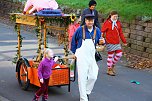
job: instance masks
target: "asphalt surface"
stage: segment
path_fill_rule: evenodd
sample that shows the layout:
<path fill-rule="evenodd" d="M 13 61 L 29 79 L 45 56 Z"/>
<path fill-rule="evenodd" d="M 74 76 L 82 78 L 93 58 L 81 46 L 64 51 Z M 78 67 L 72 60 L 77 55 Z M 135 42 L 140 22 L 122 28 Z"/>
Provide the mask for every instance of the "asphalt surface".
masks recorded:
<path fill-rule="evenodd" d="M 117 75 L 114 77 L 108 76 L 106 73 L 106 57 L 107 56 L 103 55 L 103 61 L 98 62 L 99 68 L 99 73 L 97 81 L 94 87 L 93 91 L 90 96 L 90 101 L 152 101 L 152 72 L 150 72 L 146 70 L 141 70 L 133 69 L 126 67 L 120 61 L 117 66 Z M 15 64 L 12 64 L 12 60 L 16 53 L 17 39 L 17 35 L 12 26 L 10 26 L 0 23 L 0 101 L 31 101 L 33 97 L 35 92 L 35 91 L 39 88 L 32 85 L 30 85 L 30 87 L 28 91 L 23 91 L 20 87 L 16 78 L 15 77 Z M 79 94 L 78 90 L 77 79 L 75 82 L 71 82 L 71 92 L 68 92 L 68 87 L 66 86 L 62 86 L 61 88 L 55 87 L 50 87 L 49 90 L 49 100 L 47 101 L 79 101 Z M 24 31 L 20 31 L 25 38 L 23 41 L 22 53 L 26 58 L 31 59 L 36 55 L 37 46 L 37 42 L 36 35 L 33 33 Z M 57 42 L 55 38 L 51 38 L 49 41 L 49 46 L 57 53 L 55 54 L 62 55 L 63 53 L 62 46 L 58 46 Z M 129 81 L 134 80 L 140 82 L 140 86 L 136 84 Z"/>

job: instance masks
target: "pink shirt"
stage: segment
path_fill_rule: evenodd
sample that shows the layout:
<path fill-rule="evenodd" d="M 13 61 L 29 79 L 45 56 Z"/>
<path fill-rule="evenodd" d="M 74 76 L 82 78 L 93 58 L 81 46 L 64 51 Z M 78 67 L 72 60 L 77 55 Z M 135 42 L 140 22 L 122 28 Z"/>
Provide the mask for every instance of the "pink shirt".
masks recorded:
<path fill-rule="evenodd" d="M 73 25 L 72 23 L 69 27 L 68 34 L 69 32 L 69 48 L 71 48 L 71 43 L 72 37 L 75 32 L 80 25 L 81 24 L 75 23 Z"/>

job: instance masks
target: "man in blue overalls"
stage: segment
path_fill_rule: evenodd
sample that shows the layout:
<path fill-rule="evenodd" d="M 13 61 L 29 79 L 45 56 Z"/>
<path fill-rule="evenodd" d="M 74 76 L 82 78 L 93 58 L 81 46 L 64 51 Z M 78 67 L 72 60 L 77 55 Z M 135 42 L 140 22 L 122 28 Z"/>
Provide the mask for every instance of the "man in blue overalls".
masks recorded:
<path fill-rule="evenodd" d="M 85 17 L 85 25 L 83 26 L 81 26 L 77 29 L 72 38 L 71 47 L 71 51 L 75 54 L 77 61 L 78 77 L 78 81 L 80 96 L 80 101 L 88 101 L 89 95 L 91 92 L 94 86 L 95 82 L 97 78 L 98 72 L 98 67 L 95 58 L 95 45 L 99 43 L 99 38 L 100 40 L 101 34 L 100 29 L 94 26 L 94 15 L 90 14 L 86 14 Z"/>

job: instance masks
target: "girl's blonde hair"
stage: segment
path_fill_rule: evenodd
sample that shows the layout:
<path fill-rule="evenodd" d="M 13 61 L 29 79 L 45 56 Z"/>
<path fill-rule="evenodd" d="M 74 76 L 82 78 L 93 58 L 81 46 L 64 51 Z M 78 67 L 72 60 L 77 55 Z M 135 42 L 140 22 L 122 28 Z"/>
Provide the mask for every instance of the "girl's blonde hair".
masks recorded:
<path fill-rule="evenodd" d="M 53 54 L 53 50 L 48 48 L 45 48 L 43 53 L 45 58 L 46 56 L 50 50 Z"/>

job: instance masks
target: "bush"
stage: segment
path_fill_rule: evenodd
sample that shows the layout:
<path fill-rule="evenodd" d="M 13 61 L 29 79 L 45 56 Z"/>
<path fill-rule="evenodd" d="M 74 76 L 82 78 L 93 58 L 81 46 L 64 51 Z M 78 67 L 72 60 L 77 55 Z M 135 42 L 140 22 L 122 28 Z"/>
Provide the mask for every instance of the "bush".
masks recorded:
<path fill-rule="evenodd" d="M 131 20 L 138 16 L 145 16 L 152 17 L 152 0 L 95 0 L 97 1 L 97 5 L 96 9 L 101 13 L 105 14 L 105 15 L 109 13 L 112 10 L 117 10 L 122 18 L 124 18 L 128 20 Z M 85 1 L 79 0 L 57 0 L 57 1 L 60 5 L 64 5 L 74 8 L 78 8 L 83 9 L 89 6 L 88 5 L 89 0 L 83 0 Z"/>

